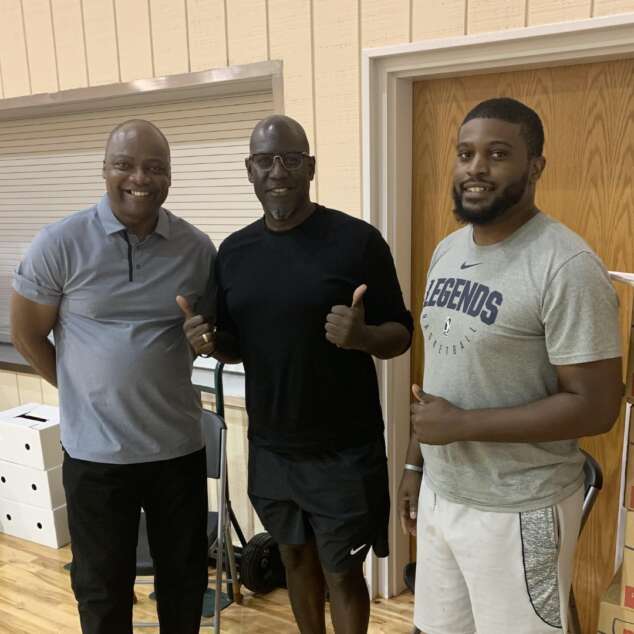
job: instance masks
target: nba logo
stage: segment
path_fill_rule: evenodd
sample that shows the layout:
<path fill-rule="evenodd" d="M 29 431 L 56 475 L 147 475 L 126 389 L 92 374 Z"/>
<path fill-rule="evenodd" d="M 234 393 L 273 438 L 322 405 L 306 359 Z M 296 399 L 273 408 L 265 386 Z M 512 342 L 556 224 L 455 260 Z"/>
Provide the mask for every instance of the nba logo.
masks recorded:
<path fill-rule="evenodd" d="M 443 329 L 443 335 L 447 336 L 451 328 L 452 321 L 452 317 L 448 317 L 445 322 Z"/>

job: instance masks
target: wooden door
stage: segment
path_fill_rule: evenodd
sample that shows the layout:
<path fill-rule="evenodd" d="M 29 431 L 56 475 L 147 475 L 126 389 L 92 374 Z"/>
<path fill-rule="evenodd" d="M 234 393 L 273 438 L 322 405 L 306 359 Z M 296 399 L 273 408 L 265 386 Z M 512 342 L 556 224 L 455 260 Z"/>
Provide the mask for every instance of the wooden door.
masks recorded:
<path fill-rule="evenodd" d="M 415 320 L 419 318 L 428 265 L 434 248 L 440 239 L 458 227 L 453 215 L 450 193 L 457 130 L 466 113 L 479 102 L 490 97 L 507 96 L 517 98 L 535 109 L 542 117 L 546 136 L 545 151 L 547 165 L 537 190 L 537 205 L 545 212 L 561 221 L 584 238 L 611 270 L 634 271 L 634 60 L 616 61 L 424 81 L 414 85 L 412 298 Z M 622 417 L 610 433 L 582 440 L 582 446 L 595 456 L 603 467 L 604 486 L 579 543 L 574 583 L 584 634 L 596 633 L 599 597 L 609 584 L 613 568 L 623 430 Z M 411 381 L 420 381 L 422 364 L 422 339 L 418 328 L 412 347 Z M 622 308 L 622 335 L 627 338 L 632 293 L 621 287 L 619 291 Z"/>

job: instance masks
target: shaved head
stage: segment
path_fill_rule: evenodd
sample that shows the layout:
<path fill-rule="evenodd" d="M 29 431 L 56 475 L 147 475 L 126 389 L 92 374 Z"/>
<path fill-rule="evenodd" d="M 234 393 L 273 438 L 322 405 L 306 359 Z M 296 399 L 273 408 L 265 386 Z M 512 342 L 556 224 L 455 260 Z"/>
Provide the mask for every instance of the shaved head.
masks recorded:
<path fill-rule="evenodd" d="M 113 139 L 124 136 L 131 131 L 134 133 L 143 132 L 147 135 L 148 134 L 156 136 L 160 143 L 164 145 L 168 158 L 170 154 L 169 144 L 165 136 L 157 126 L 147 120 L 137 119 L 132 119 L 117 125 L 110 133 L 106 144 L 105 151 L 107 157 Z"/>
<path fill-rule="evenodd" d="M 286 151 L 292 151 L 309 152 L 309 143 L 305 132 L 303 128 L 298 122 L 291 118 L 284 115 L 277 114 L 268 117 L 258 122 L 252 132 L 250 140 L 250 149 L 251 153 L 256 153 L 260 151 L 261 146 L 266 144 L 272 138 L 283 136 L 289 146 Z"/>

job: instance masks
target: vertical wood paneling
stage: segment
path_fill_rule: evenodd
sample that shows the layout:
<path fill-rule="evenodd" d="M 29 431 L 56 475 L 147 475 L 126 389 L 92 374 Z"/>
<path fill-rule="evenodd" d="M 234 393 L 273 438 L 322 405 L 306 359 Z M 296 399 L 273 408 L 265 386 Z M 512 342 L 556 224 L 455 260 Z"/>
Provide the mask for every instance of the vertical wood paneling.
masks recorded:
<path fill-rule="evenodd" d="M 428 39 L 464 35 L 465 29 L 466 0 L 412 0 L 412 41 Z"/>
<path fill-rule="evenodd" d="M 54 40 L 50 5 L 49 0 L 29 0 L 23 4 L 25 31 L 31 79 L 31 90 L 32 94 L 55 92 L 59 89 L 57 75 L 56 54 Z"/>
<path fill-rule="evenodd" d="M 187 24 L 185 0 L 150 0 L 152 43 L 154 58 L 154 70 L 155 76 L 161 76 L 189 72 L 189 58 L 187 36 Z"/>
<path fill-rule="evenodd" d="M 410 0 L 361 0 L 361 48 L 368 48 L 409 42 L 410 33 Z"/>
<path fill-rule="evenodd" d="M 44 404 L 56 406 L 59 404 L 58 390 L 53 386 L 49 383 L 43 379 L 41 379 L 42 397 L 42 401 Z"/>
<path fill-rule="evenodd" d="M 319 200 L 327 205 L 360 216 L 360 137 L 359 16 L 358 3 L 351 1 L 343 3 L 337 0 L 320 0 L 313 5 L 314 27 L 315 100 L 316 109 L 317 161 L 319 180 Z"/>
<path fill-rule="evenodd" d="M 17 380 L 20 404 L 31 403 L 29 402 L 42 403 L 43 399 L 42 388 L 42 380 L 38 375 L 24 374 L 19 373 L 17 376 Z"/>
<path fill-rule="evenodd" d="M 114 9 L 113 1 L 109 0 L 82 0 L 84 20 L 89 81 L 90 86 L 120 82 L 120 77 Z"/>
<path fill-rule="evenodd" d="M 594 0 L 594 10 L 593 15 L 598 17 L 599 16 L 630 12 L 634 12 L 634 0 Z"/>
<path fill-rule="evenodd" d="M 467 31 L 469 34 L 498 31 L 525 26 L 525 22 L 526 0 L 468 0 L 468 7 Z"/>
<path fill-rule="evenodd" d="M 20 0 L 0 0 L 0 63 L 2 70 L 4 93 L 5 98 L 27 95 L 31 92 L 24 33 L 24 28 Z"/>
<path fill-rule="evenodd" d="M 232 65 L 263 61 L 268 60 L 267 27 L 267 9 L 265 0 L 227 0 L 226 4 L 227 12 L 227 32 L 229 59 L 229 64 Z M 297 4 L 306 2 L 306 0 L 296 0 Z"/>
<path fill-rule="evenodd" d="M 52 0 L 53 19 L 59 83 L 60 90 L 72 89 L 87 86 L 86 54 L 84 32 L 82 17 L 81 0 Z"/>
<path fill-rule="evenodd" d="M 542 24 L 569 21 L 591 18 L 591 0 L 528 0 L 528 26 Z"/>
<path fill-rule="evenodd" d="M 285 113 L 300 122 L 306 131 L 312 152 L 315 148 L 312 40 L 310 2 L 302 0 L 269 0 L 269 35 L 271 60 L 283 60 L 284 101 Z"/>
<path fill-rule="evenodd" d="M 197 71 L 227 66 L 227 48 L 225 12 L 225 5 L 224 0 L 188 0 L 189 49 L 190 55 L 191 71 Z"/>
<path fill-rule="evenodd" d="M 121 76 L 122 81 L 131 81 L 136 79 L 149 78 L 153 77 L 152 50 L 150 31 L 149 9 L 146 0 L 136 0 L 132 2 L 128 0 L 115 0 L 116 18 Z"/>
<path fill-rule="evenodd" d="M 20 404 L 17 379 L 17 375 L 12 372 L 0 371 L 0 412 L 14 407 Z"/>

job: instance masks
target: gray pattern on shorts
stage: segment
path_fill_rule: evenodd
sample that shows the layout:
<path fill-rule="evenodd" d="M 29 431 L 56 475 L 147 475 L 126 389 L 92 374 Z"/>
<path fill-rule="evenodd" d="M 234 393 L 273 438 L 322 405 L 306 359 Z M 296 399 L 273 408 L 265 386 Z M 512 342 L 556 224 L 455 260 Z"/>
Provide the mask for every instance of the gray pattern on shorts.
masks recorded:
<path fill-rule="evenodd" d="M 549 507 L 533 511 L 520 513 L 520 525 L 525 575 L 527 589 L 531 602 L 536 613 L 546 624 L 558 629 L 562 629 L 560 606 L 558 571 L 559 538 L 555 507 Z"/>

